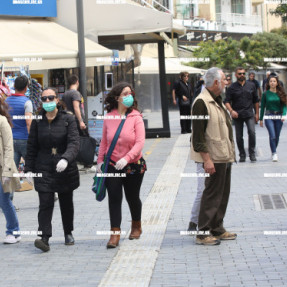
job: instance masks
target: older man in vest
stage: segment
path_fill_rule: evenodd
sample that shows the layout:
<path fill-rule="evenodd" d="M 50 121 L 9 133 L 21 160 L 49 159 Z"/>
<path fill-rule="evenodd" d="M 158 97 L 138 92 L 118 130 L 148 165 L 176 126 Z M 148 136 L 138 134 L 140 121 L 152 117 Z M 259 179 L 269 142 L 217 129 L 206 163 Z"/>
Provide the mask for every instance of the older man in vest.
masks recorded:
<path fill-rule="evenodd" d="M 231 165 L 235 160 L 235 148 L 233 138 L 233 133 L 230 116 L 222 102 L 221 94 L 224 90 L 226 83 L 225 75 L 221 69 L 214 67 L 206 71 L 205 80 L 205 87 L 195 101 L 192 108 L 193 118 L 197 117 L 193 122 L 193 128 L 191 154 L 191 158 L 196 162 L 202 163 L 205 171 L 210 176 L 205 178 L 205 188 L 202 196 L 198 221 L 198 228 L 199 232 L 196 238 L 196 244 L 207 245 L 216 245 L 220 244 L 220 240 L 231 240 L 235 239 L 237 235 L 233 233 L 227 232 L 223 226 L 223 222 L 228 202 L 230 192 L 231 172 Z"/>

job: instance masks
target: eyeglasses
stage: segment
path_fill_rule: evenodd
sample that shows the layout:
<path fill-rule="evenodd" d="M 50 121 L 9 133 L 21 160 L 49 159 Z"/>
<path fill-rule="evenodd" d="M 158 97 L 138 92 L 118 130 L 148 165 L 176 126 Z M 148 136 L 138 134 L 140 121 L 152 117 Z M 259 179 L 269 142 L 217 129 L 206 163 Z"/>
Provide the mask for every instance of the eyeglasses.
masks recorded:
<path fill-rule="evenodd" d="M 49 101 L 53 101 L 56 97 L 55 95 L 48 95 L 50 96 L 45 96 L 41 97 L 41 101 L 44 102 L 48 101 L 46 100 L 49 99 Z"/>
<path fill-rule="evenodd" d="M 238 73 L 238 75 L 245 75 L 247 73 L 243 72 L 245 73 Z"/>

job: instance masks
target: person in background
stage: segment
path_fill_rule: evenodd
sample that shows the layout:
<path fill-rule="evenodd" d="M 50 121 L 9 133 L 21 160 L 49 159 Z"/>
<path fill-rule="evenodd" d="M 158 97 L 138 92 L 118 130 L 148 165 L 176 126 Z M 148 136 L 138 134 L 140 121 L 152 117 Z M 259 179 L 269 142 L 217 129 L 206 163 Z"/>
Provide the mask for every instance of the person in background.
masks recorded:
<path fill-rule="evenodd" d="M 120 123 L 122 119 L 109 119 L 113 117 L 127 116 L 111 157 L 111 161 L 108 167 L 108 173 L 126 173 L 126 177 L 107 177 L 105 183 L 107 188 L 109 200 L 109 208 L 111 232 L 110 239 L 107 244 L 107 248 L 114 248 L 119 245 L 120 235 L 114 233 L 120 233 L 122 216 L 121 208 L 124 188 L 126 199 L 128 203 L 132 219 L 131 231 L 129 239 L 139 239 L 142 232 L 141 222 L 142 204 L 140 198 L 140 190 L 146 167 L 144 159 L 142 157 L 142 151 L 145 141 L 145 129 L 143 119 L 141 114 L 138 110 L 134 91 L 129 83 L 124 82 L 120 82 L 112 88 L 105 100 L 106 108 L 108 112 L 106 116 L 110 117 L 104 120 L 102 138 L 99 151 L 97 168 L 97 172 L 102 172 L 101 167 L 104 161 L 104 157 L 107 153 Z"/>
<path fill-rule="evenodd" d="M 73 228 L 74 213 L 73 198 L 73 191 L 79 187 L 79 172 L 77 166 L 76 159 L 79 149 L 79 135 L 74 115 L 64 109 L 59 100 L 56 88 L 47 88 L 43 90 L 41 98 L 43 105 L 39 115 L 43 118 L 32 121 L 27 147 L 25 172 L 29 174 L 34 173 L 38 175 L 34 180 L 35 189 L 38 193 L 39 203 L 38 221 L 39 225 L 38 230 L 42 239 L 36 239 L 34 243 L 35 247 L 40 249 L 45 252 L 50 250 L 49 239 L 52 235 L 52 224 L 51 224 L 54 206 L 54 193 L 57 192 L 59 200 L 65 239 L 65 245 L 74 245 L 74 239 L 72 234 Z"/>
<path fill-rule="evenodd" d="M 9 112 L 12 118 L 13 127 L 12 128 L 13 137 L 14 155 L 14 159 L 17 169 L 20 163 L 21 157 L 25 160 L 26 156 L 27 145 L 27 141 L 29 134 L 31 124 L 32 120 L 33 110 L 33 106 L 31 100 L 25 96 L 26 91 L 27 92 L 29 81 L 26 76 L 20 76 L 15 79 L 14 87 L 16 92 L 6 99 L 6 101 L 9 107 Z M 13 201 L 13 193 L 11 193 L 11 198 Z"/>
<path fill-rule="evenodd" d="M 191 133 L 191 111 L 192 93 L 192 89 L 190 84 L 188 81 L 189 76 L 188 72 L 181 72 L 180 75 L 180 79 L 174 83 L 172 92 L 173 102 L 175 106 L 177 104 L 176 99 L 177 96 L 178 100 L 179 108 L 180 112 L 180 116 L 185 118 L 181 119 L 180 120 L 181 130 L 181 134 Z M 190 117 L 190 119 L 186 119 L 185 117 Z"/>
<path fill-rule="evenodd" d="M 262 86 L 262 91 L 265 92 L 266 90 L 266 84 L 269 76 L 271 72 L 269 71 L 266 72 L 266 77 L 263 81 Z"/>
<path fill-rule="evenodd" d="M 244 146 L 243 132 L 244 122 L 246 125 L 248 130 L 249 142 L 249 154 L 250 160 L 253 164 L 257 160 L 255 155 L 256 141 L 255 124 L 259 119 L 259 101 L 256 88 L 254 84 L 250 82 L 246 81 L 245 74 L 245 69 L 242 67 L 237 67 L 235 73 L 237 81 L 231 84 L 231 86 L 227 89 L 227 93 L 225 101 L 226 108 L 227 108 L 234 121 L 236 134 L 236 139 L 240 157 L 239 162 L 245 162 L 246 158 L 246 154 Z M 255 107 L 255 116 L 254 113 L 254 105 Z"/>
<path fill-rule="evenodd" d="M 19 233 L 19 224 L 15 208 L 12 203 L 10 196 L 10 193 L 21 186 L 20 182 L 18 177 L 13 176 L 14 173 L 17 173 L 17 169 L 14 161 L 13 146 L 13 140 L 11 128 L 12 122 L 8 112 L 8 107 L 7 102 L 6 104 L 1 96 L 0 101 L 0 138 L 1 136 L 0 145 L 0 174 L 1 178 L 0 189 L 0 206 L 6 219 L 6 238 L 4 239 L 4 243 L 9 244 L 13 244 L 18 242 L 22 239 Z"/>
<path fill-rule="evenodd" d="M 78 92 L 79 86 L 79 79 L 77 75 L 70 75 L 68 78 L 68 85 L 69 89 L 65 92 L 62 98 L 63 102 L 66 104 L 67 110 L 73 113 L 76 117 L 78 130 L 80 135 L 82 135 L 82 130 L 86 130 L 86 126 L 84 122 L 84 118 L 82 108 L 82 97 L 80 93 Z"/>
<path fill-rule="evenodd" d="M 267 128 L 269 134 L 269 138 L 270 146 L 272 154 L 272 162 L 278 162 L 277 148 L 282 127 L 284 121 L 286 117 L 286 95 L 277 77 L 270 75 L 269 80 L 266 84 L 266 90 L 263 94 L 261 102 L 260 121 L 260 126 L 263 127 L 263 116 L 265 111 L 265 124 Z"/>
<path fill-rule="evenodd" d="M 196 98 L 202 91 L 205 86 L 204 84 L 204 80 L 202 76 L 200 76 L 198 80 L 194 89 L 193 97 L 192 100 L 192 104 Z"/>
<path fill-rule="evenodd" d="M 249 75 L 249 79 L 247 81 L 251 82 L 255 85 L 259 98 L 259 100 L 261 100 L 262 94 L 260 87 L 260 86 L 259 82 L 255 79 L 255 74 L 254 72 L 250 72 Z"/>

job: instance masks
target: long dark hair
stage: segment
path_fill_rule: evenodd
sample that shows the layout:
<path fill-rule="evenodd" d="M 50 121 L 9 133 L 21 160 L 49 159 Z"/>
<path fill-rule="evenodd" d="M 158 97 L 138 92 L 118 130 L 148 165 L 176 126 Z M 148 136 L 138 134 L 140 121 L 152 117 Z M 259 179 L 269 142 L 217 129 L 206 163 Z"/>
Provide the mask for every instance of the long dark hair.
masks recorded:
<path fill-rule="evenodd" d="M 287 100 L 286 99 L 286 95 L 283 88 L 280 83 L 277 76 L 269 76 L 268 80 L 266 84 L 266 90 L 270 90 L 270 85 L 269 83 L 271 78 L 275 78 L 277 82 L 276 91 L 276 92 L 278 95 L 282 103 L 284 103 L 286 105 Z"/>
<path fill-rule="evenodd" d="M 9 107 L 7 103 L 6 103 L 4 98 L 0 96 L 0 113 L 1 115 L 6 117 L 9 124 L 12 129 L 13 125 L 11 117 L 9 113 Z"/>
<path fill-rule="evenodd" d="M 133 110 L 138 110 L 138 105 L 137 101 L 135 97 L 135 92 L 131 85 L 129 83 L 125 82 L 118 82 L 120 83 L 116 84 L 108 94 L 104 102 L 105 106 L 106 105 L 105 109 L 109 112 L 110 112 L 114 109 L 117 109 L 118 107 L 118 103 L 117 101 L 124 88 L 128 87 L 131 89 L 131 93 L 134 99 L 134 101 L 133 105 L 129 108 L 127 110 L 128 114 L 129 113 Z"/>

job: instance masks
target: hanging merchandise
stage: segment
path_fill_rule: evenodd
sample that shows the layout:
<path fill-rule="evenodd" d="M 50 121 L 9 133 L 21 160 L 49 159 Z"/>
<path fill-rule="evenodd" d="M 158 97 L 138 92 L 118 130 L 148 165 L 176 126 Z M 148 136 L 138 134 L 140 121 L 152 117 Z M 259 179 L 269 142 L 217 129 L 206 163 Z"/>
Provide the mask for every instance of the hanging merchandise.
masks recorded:
<path fill-rule="evenodd" d="M 33 108 L 34 112 L 38 111 L 41 105 L 41 101 L 42 87 L 38 82 L 37 80 L 32 78 L 29 87 L 29 96 L 28 96 L 32 102 L 33 106 Z"/>
<path fill-rule="evenodd" d="M 25 92 L 25 96 L 29 98 L 32 102 L 33 106 L 33 110 L 34 112 L 38 111 L 41 103 L 40 97 L 42 92 L 42 86 L 38 83 L 36 79 L 31 79 L 29 71 L 29 66 L 8 67 L 4 67 L 3 63 L 0 67 L 1 72 L 1 76 L 3 79 L 5 75 L 6 77 L 6 83 L 10 90 L 10 93 L 13 94 L 15 93 L 14 85 L 15 79 L 19 76 L 23 75 L 27 77 L 29 80 L 29 84 L 26 94 Z"/>

